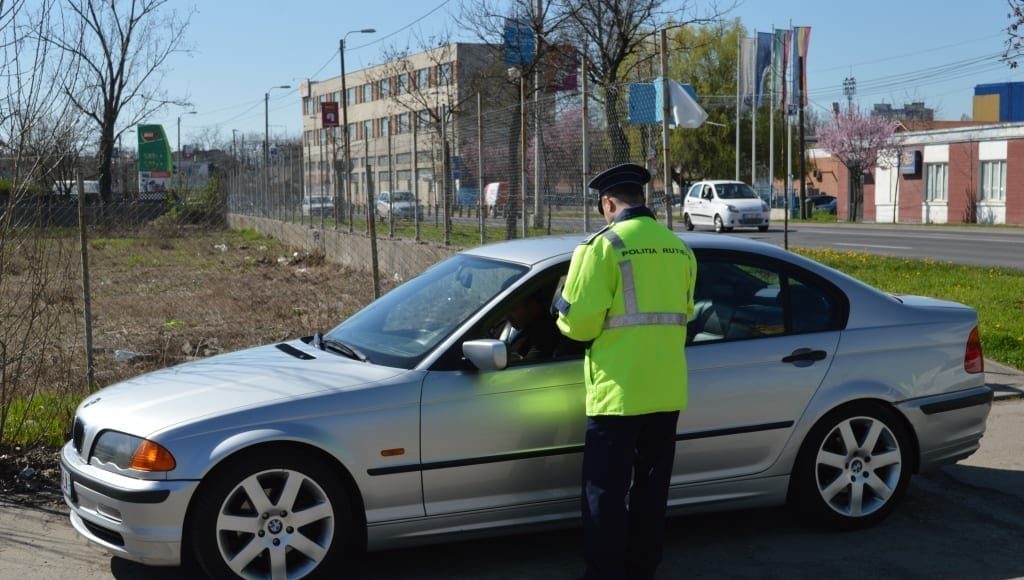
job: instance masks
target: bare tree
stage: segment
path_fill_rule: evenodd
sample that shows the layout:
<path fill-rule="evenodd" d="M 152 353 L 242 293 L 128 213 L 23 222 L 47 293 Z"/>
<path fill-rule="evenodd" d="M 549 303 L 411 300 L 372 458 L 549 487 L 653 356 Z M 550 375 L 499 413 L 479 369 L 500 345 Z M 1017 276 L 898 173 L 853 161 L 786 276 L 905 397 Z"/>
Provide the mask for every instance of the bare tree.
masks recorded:
<path fill-rule="evenodd" d="M 54 18 L 56 0 L 32 2 L 0 0 L 0 171 L 5 177 L 0 185 L 0 413 L 0 442 L 5 437 L 32 442 L 31 425 L 48 423 L 74 407 L 71 363 L 77 341 L 74 292 L 77 285 L 74 257 L 74 238 L 57 235 L 41 235 L 38 226 L 45 226 L 55 171 L 72 172 L 81 147 L 80 127 L 67 99 L 51 93 L 51 87 L 72 80 L 76 71 L 73 61 L 39 40 L 39 31 Z M 36 405 L 32 402 L 42 394 L 52 395 L 51 404 Z M 11 414 L 12 406 L 20 401 L 25 413 Z"/>
<path fill-rule="evenodd" d="M 184 35 L 188 27 L 192 11 L 182 16 L 168 7 L 169 0 L 64 0 L 63 20 L 45 31 L 43 39 L 80 62 L 80 74 L 58 86 L 78 111 L 92 121 L 99 133 L 97 156 L 100 192 L 104 201 L 110 201 L 112 179 L 111 164 L 117 137 L 167 104 L 186 105 L 182 100 L 169 98 L 161 88 L 164 68 L 171 55 L 187 51 L 184 45 Z"/>
<path fill-rule="evenodd" d="M 1024 45 L 1024 39 L 1022 39 L 1022 31 L 1021 27 L 1024 26 L 1024 0 L 1006 0 L 1010 10 L 1007 16 L 1009 23 L 1006 28 L 1007 37 L 1004 41 L 1005 48 L 1003 56 L 1003 60 L 1007 62 L 1010 68 L 1016 68 Z"/>

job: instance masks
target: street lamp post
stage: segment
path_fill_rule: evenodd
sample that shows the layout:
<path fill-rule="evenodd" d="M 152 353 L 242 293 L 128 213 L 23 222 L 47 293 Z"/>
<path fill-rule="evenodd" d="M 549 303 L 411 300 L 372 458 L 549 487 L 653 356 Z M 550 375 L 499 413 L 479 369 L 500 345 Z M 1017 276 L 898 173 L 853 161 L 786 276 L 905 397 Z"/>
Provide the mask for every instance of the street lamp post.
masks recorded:
<path fill-rule="evenodd" d="M 269 94 L 275 89 L 290 89 L 291 85 L 278 85 L 270 88 L 265 94 L 265 131 L 263 147 L 264 166 L 263 169 L 265 177 L 264 181 L 265 185 L 264 192 L 264 213 L 266 210 L 266 203 L 269 199 L 270 177 L 269 150 Z"/>
<path fill-rule="evenodd" d="M 180 189 L 181 183 L 181 168 L 180 164 L 181 154 L 181 118 L 185 115 L 194 115 L 198 112 L 193 110 L 183 113 L 177 117 L 177 146 L 175 166 L 175 173 L 177 176 L 177 188 Z"/>
<path fill-rule="evenodd" d="M 349 230 L 352 231 L 354 213 L 351 190 L 350 138 L 347 117 L 347 90 L 345 74 L 345 43 L 347 36 L 354 33 L 371 34 L 377 31 L 373 28 L 366 28 L 349 31 L 339 40 L 339 49 L 341 84 L 342 126 L 342 130 L 344 137 L 344 151 L 345 191 L 348 202 L 348 208 Z"/>

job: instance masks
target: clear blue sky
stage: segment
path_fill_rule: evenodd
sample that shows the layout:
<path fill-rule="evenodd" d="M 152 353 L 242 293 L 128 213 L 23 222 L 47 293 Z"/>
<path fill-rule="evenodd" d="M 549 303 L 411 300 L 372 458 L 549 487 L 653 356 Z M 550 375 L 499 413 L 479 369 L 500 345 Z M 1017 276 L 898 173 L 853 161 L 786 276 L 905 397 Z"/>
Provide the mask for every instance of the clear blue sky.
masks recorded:
<path fill-rule="evenodd" d="M 460 0 L 301 0 L 289 3 L 264 1 L 218 0 L 199 4 L 187 36 L 194 54 L 174 56 L 164 81 L 168 93 L 189 98 L 198 114 L 182 117 L 182 144 L 200 132 L 214 127 L 228 141 L 233 129 L 262 135 L 264 120 L 264 95 L 271 86 L 289 84 L 293 89 L 272 91 L 270 102 L 271 134 L 297 136 L 302 129 L 297 87 L 303 78 L 323 79 L 339 74 L 338 40 L 348 30 L 373 27 L 378 33 L 348 35 L 345 67 L 350 71 L 379 63 L 382 51 L 392 46 L 417 45 L 412 34 L 428 37 L 448 29 L 457 40 L 476 41 L 475 33 L 460 30 L 456 21 Z M 904 102 L 921 101 L 937 111 L 937 119 L 955 119 L 971 114 L 973 86 L 982 83 L 1024 80 L 1024 70 L 1011 70 L 994 56 L 1002 53 L 1007 7 L 1005 0 L 946 1 L 926 0 L 862 0 L 855 2 L 788 0 L 745 0 L 728 16 L 740 18 L 747 29 L 764 31 L 793 24 L 812 26 L 808 63 L 809 95 L 813 105 L 825 111 L 833 101 L 843 101 L 842 79 L 852 75 L 858 83 L 857 101 L 863 108 L 884 100 L 900 107 Z M 174 143 L 178 115 L 186 109 L 168 108 L 150 120 L 164 125 Z"/>

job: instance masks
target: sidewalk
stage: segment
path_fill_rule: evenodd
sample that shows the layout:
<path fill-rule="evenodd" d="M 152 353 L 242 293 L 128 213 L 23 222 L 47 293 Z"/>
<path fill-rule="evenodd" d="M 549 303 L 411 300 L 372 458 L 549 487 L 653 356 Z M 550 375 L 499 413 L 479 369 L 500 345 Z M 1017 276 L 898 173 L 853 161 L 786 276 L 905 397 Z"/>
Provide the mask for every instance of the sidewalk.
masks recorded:
<path fill-rule="evenodd" d="M 1018 399 L 1024 398 L 1024 372 L 998 363 L 989 359 L 985 359 L 985 383 L 993 389 L 996 401 Z"/>

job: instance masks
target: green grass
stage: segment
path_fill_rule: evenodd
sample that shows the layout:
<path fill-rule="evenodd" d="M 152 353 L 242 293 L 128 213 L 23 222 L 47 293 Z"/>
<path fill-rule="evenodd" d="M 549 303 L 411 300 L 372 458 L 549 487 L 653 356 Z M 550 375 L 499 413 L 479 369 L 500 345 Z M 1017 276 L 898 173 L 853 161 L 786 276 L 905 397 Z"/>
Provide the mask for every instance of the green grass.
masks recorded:
<path fill-rule="evenodd" d="M 80 401 L 80 397 L 53 393 L 41 393 L 30 399 L 21 398 L 11 401 L 3 430 L 3 441 L 25 446 L 40 445 L 55 447 L 62 446 L 68 433 L 75 409 Z"/>
<path fill-rule="evenodd" d="M 1024 271 L 999 268 L 977 267 L 940 262 L 876 256 L 863 253 L 813 249 L 797 249 L 796 252 L 844 272 L 886 292 L 927 296 L 960 302 L 976 309 L 979 314 L 981 336 L 986 357 L 1018 369 L 1024 369 Z"/>

